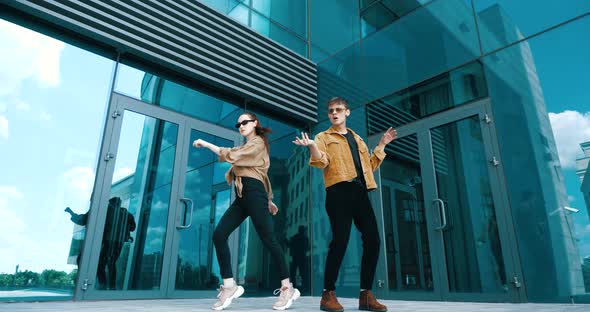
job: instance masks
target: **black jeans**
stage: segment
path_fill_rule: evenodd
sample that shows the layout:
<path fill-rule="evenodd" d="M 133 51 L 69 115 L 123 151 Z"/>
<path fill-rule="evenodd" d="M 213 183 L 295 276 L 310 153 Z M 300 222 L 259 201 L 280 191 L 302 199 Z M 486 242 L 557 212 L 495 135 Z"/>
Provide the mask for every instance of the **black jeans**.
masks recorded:
<path fill-rule="evenodd" d="M 361 283 L 360 287 L 363 289 L 371 289 L 373 282 L 379 255 L 380 241 L 376 220 L 372 206 L 369 200 L 367 189 L 362 184 L 355 182 L 342 182 L 327 188 L 326 209 L 332 229 L 332 240 L 330 244 L 325 266 L 324 287 L 327 290 L 335 290 L 335 285 L 339 271 L 349 240 L 352 223 L 353 222 L 362 235 L 363 249 L 361 264 Z"/>
<path fill-rule="evenodd" d="M 221 218 L 213 234 L 213 241 L 215 246 L 221 274 L 222 278 L 229 278 L 233 277 L 231 266 L 231 259 L 229 247 L 227 241 L 230 234 L 250 215 L 255 228 L 264 246 L 268 248 L 275 263 L 278 267 L 281 279 L 289 278 L 289 274 L 283 254 L 283 250 L 275 236 L 274 229 L 274 223 L 271 215 L 268 209 L 268 196 L 266 191 L 262 182 L 256 179 L 246 177 L 242 177 L 242 198 L 237 198 Z"/>

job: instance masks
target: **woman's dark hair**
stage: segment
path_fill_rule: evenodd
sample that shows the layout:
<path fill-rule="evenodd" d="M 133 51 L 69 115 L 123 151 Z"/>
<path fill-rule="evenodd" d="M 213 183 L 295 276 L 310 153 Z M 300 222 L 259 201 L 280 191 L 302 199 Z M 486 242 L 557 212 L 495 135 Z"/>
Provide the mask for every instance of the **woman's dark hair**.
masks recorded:
<path fill-rule="evenodd" d="M 248 115 L 250 119 L 258 121 L 255 128 L 255 132 L 257 136 L 258 135 L 263 138 L 263 139 L 268 152 L 269 151 L 269 147 L 267 134 L 272 132 L 273 131 L 269 128 L 262 127 L 260 121 L 256 115 L 257 114 L 255 114 L 251 112 L 245 112 L 240 115 Z"/>

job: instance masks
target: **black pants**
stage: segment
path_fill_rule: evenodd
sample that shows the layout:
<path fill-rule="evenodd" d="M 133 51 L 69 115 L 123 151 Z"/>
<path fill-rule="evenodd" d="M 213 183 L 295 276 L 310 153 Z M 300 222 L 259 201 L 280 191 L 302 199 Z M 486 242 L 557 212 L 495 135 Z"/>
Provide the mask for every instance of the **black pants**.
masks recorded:
<path fill-rule="evenodd" d="M 116 284 L 117 274 L 116 263 L 122 251 L 123 243 L 116 241 L 111 241 L 107 240 L 102 243 L 99 259 L 98 267 L 97 272 L 97 276 L 99 284 L 99 288 L 116 289 Z M 106 271 L 108 268 L 108 278 Z"/>
<path fill-rule="evenodd" d="M 379 255 L 380 241 L 376 220 L 368 195 L 366 188 L 359 183 L 355 182 L 342 182 L 327 188 L 326 208 L 332 230 L 333 237 L 330 244 L 325 266 L 324 287 L 327 290 L 335 290 L 335 283 L 338 277 L 338 273 L 349 241 L 352 223 L 353 222 L 362 235 L 363 249 L 361 264 L 361 283 L 360 287 L 363 289 L 371 289 L 373 282 Z"/>
<path fill-rule="evenodd" d="M 231 260 L 229 247 L 227 241 L 230 234 L 250 215 L 255 228 L 264 246 L 268 248 L 275 263 L 278 267 L 281 279 L 289 278 L 289 274 L 283 254 L 283 250 L 275 236 L 274 229 L 274 223 L 271 215 L 268 209 L 268 196 L 266 191 L 262 182 L 256 179 L 246 177 L 242 177 L 242 198 L 237 198 L 221 218 L 213 234 L 213 241 L 215 246 L 221 274 L 222 278 L 229 278 L 233 277 L 231 266 Z"/>

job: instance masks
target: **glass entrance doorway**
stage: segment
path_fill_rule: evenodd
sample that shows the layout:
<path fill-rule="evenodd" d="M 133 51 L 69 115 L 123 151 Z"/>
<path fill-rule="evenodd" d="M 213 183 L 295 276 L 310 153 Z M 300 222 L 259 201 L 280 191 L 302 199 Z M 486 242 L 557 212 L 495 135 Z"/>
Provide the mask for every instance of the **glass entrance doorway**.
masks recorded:
<path fill-rule="evenodd" d="M 502 165 L 494 138 L 493 123 L 488 100 L 482 100 L 419 120 L 398 128 L 398 139 L 387 147 L 387 156 L 377 175 L 380 187 L 373 197 L 377 211 L 381 210 L 383 243 L 377 277 L 378 289 L 383 297 L 423 300 L 470 300 L 518 302 L 524 299 L 518 263 L 514 233 L 502 179 Z M 377 143 L 382 134 L 370 137 L 371 147 Z"/>
<path fill-rule="evenodd" d="M 199 137 L 220 146 L 238 146 L 241 138 L 237 132 L 147 104 L 113 92 L 101 153 L 96 185 L 87 219 L 88 234 L 81 257 L 79 288 L 75 296 L 80 299 L 153 298 L 211 296 L 201 291 L 215 289 L 221 281 L 211 239 L 216 222 L 228 207 L 233 195 L 230 186 L 226 184 L 224 175 L 229 165 L 217 161 L 216 155 L 207 150 L 192 148 L 192 142 Z M 237 230 L 230 239 L 230 247 L 233 254 L 237 254 L 238 236 Z"/>

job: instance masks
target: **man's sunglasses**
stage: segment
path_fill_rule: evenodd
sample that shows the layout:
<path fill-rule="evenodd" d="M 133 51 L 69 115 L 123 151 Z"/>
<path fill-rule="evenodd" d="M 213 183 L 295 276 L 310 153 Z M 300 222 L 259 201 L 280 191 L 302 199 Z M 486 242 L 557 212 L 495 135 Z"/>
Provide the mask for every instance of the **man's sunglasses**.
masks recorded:
<path fill-rule="evenodd" d="M 328 109 L 328 113 L 331 114 L 335 113 L 333 112 L 340 113 L 346 110 L 346 108 L 340 107 L 335 107 L 337 108 L 332 108 Z"/>
<path fill-rule="evenodd" d="M 244 126 L 248 124 L 249 122 L 253 122 L 256 120 L 244 120 L 235 124 L 235 128 L 240 128 L 241 125 L 245 125 Z"/>

